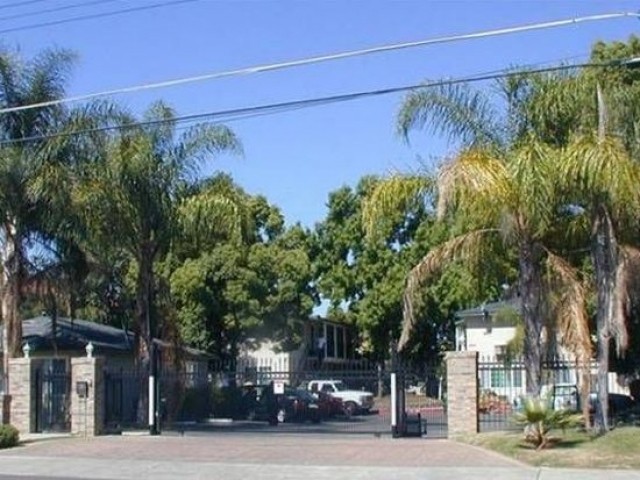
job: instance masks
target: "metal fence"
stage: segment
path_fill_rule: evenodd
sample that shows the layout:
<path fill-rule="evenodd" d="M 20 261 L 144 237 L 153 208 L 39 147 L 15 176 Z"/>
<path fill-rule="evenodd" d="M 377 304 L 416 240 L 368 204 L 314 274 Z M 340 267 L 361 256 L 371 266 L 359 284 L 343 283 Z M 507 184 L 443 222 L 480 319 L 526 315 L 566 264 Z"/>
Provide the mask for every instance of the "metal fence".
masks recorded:
<path fill-rule="evenodd" d="M 35 370 L 35 432 L 69 432 L 71 427 L 71 374 L 68 359 L 47 359 Z"/>
<path fill-rule="evenodd" d="M 514 413 L 522 409 L 523 401 L 526 395 L 526 377 L 524 361 L 518 360 L 509 361 L 493 357 L 480 358 L 478 366 L 479 394 L 478 405 L 479 429 L 482 432 L 498 430 L 512 430 L 521 428 L 513 421 Z M 568 409 L 581 412 L 586 403 L 592 411 L 597 389 L 597 362 L 593 361 L 588 364 L 581 364 L 574 359 L 557 358 L 543 362 L 541 371 L 542 385 L 540 395 L 549 402 L 550 408 L 557 409 Z M 613 372 L 608 375 L 607 389 L 609 393 L 610 415 L 614 417 L 630 399 L 628 385 Z"/>
<path fill-rule="evenodd" d="M 196 368 L 189 371 L 160 371 L 158 377 L 158 400 L 161 428 L 165 430 L 196 430 L 214 432 L 229 432 L 248 431 L 269 434 L 282 432 L 386 435 L 391 433 L 390 369 L 389 364 L 356 361 L 337 363 L 319 363 L 307 362 L 298 369 L 282 370 L 280 364 L 265 362 L 253 365 L 228 363 L 215 363 L 206 370 Z M 423 365 L 398 369 L 402 383 L 404 412 L 409 418 L 420 418 L 420 428 L 427 437 L 439 438 L 447 436 L 447 427 L 442 374 L 440 367 Z M 121 369 L 111 370 L 105 370 L 105 427 L 109 430 L 147 428 L 148 372 L 144 369 L 127 370 Z M 266 409 L 269 392 L 277 382 L 285 387 L 287 402 L 275 427 Z M 334 380 L 338 388 L 347 388 L 353 391 L 357 405 L 351 405 L 350 400 L 337 401 L 323 391 L 311 391 L 311 382 Z M 306 410 L 307 403 L 317 405 L 320 414 Z"/>

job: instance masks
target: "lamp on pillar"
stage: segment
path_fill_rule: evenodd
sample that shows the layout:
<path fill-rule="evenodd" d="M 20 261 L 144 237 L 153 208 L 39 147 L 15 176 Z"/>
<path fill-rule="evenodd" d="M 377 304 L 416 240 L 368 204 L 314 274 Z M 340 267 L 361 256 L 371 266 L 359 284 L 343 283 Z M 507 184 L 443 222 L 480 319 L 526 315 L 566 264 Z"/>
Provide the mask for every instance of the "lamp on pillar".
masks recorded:
<path fill-rule="evenodd" d="M 30 358 L 30 354 L 31 348 L 29 342 L 25 342 L 24 347 L 23 345 L 22 351 L 25 359 L 26 358 Z"/>
<path fill-rule="evenodd" d="M 87 358 L 93 358 L 94 347 L 91 341 L 86 345 L 85 349 L 87 356 Z"/>

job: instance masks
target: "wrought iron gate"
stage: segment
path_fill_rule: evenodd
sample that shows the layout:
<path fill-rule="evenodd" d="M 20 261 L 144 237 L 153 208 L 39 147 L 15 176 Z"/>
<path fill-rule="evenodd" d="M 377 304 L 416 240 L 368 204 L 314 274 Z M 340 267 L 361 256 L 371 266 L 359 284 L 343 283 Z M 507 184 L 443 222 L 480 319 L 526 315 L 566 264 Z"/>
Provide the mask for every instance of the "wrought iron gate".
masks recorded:
<path fill-rule="evenodd" d="M 36 388 L 35 396 L 36 404 L 36 432 L 69 432 L 71 428 L 70 407 L 71 377 L 68 359 L 46 359 L 35 370 Z"/>

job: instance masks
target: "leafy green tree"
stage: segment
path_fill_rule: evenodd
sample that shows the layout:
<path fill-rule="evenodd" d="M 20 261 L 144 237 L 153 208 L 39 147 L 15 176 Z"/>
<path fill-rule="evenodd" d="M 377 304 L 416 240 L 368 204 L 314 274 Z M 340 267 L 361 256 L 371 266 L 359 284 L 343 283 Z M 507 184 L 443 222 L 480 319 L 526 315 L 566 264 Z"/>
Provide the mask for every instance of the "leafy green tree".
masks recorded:
<path fill-rule="evenodd" d="M 379 360 L 387 358 L 391 341 L 399 337 L 403 308 L 402 296 L 406 273 L 428 250 L 442 241 L 444 230 L 434 227 L 435 219 L 430 201 L 410 203 L 386 216 L 375 235 L 367 239 L 363 222 L 363 210 L 365 203 L 380 181 L 374 177 L 364 177 L 354 189 L 343 187 L 331 193 L 329 197 L 327 217 L 315 227 L 313 254 L 319 293 L 330 302 L 329 316 L 354 325 L 360 333 L 361 349 L 367 356 Z M 447 269 L 447 273 L 420 297 L 420 309 L 428 312 L 429 321 L 422 323 L 418 341 L 411 342 L 405 353 L 415 359 L 438 359 L 441 353 L 454 339 L 453 313 L 470 302 L 481 300 L 483 287 L 464 265 L 456 264 Z"/>
<path fill-rule="evenodd" d="M 239 230 L 217 230 L 217 235 L 200 235 L 201 229 L 185 229 L 181 241 L 174 245 L 173 267 L 170 279 L 172 293 L 176 301 L 182 338 L 189 344 L 215 354 L 221 359 L 235 360 L 240 344 L 253 340 L 271 339 L 279 342 L 283 349 L 292 348 L 301 340 L 295 326 L 310 315 L 315 301 L 307 243 L 307 233 L 297 225 L 286 230 L 281 212 L 261 196 L 249 196 L 223 174 L 206 181 L 211 189 L 207 195 L 211 198 L 216 197 L 219 205 L 232 206 L 240 216 Z M 215 223 L 216 210 L 208 208 L 199 223 L 210 225 Z M 221 198 L 232 199 L 232 202 L 221 202 Z M 214 217 L 209 219 L 206 212 Z"/>

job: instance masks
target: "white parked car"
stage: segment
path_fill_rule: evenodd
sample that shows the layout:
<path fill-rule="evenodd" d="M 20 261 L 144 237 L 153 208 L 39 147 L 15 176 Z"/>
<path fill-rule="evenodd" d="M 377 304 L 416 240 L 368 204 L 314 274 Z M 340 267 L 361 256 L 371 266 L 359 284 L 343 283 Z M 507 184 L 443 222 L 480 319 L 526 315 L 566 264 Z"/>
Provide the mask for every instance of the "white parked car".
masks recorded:
<path fill-rule="evenodd" d="M 307 389 L 313 393 L 322 392 L 326 393 L 343 401 L 345 412 L 350 415 L 358 413 L 366 413 L 370 411 L 374 403 L 374 395 L 370 392 L 350 389 L 340 380 L 313 380 L 308 382 Z"/>

